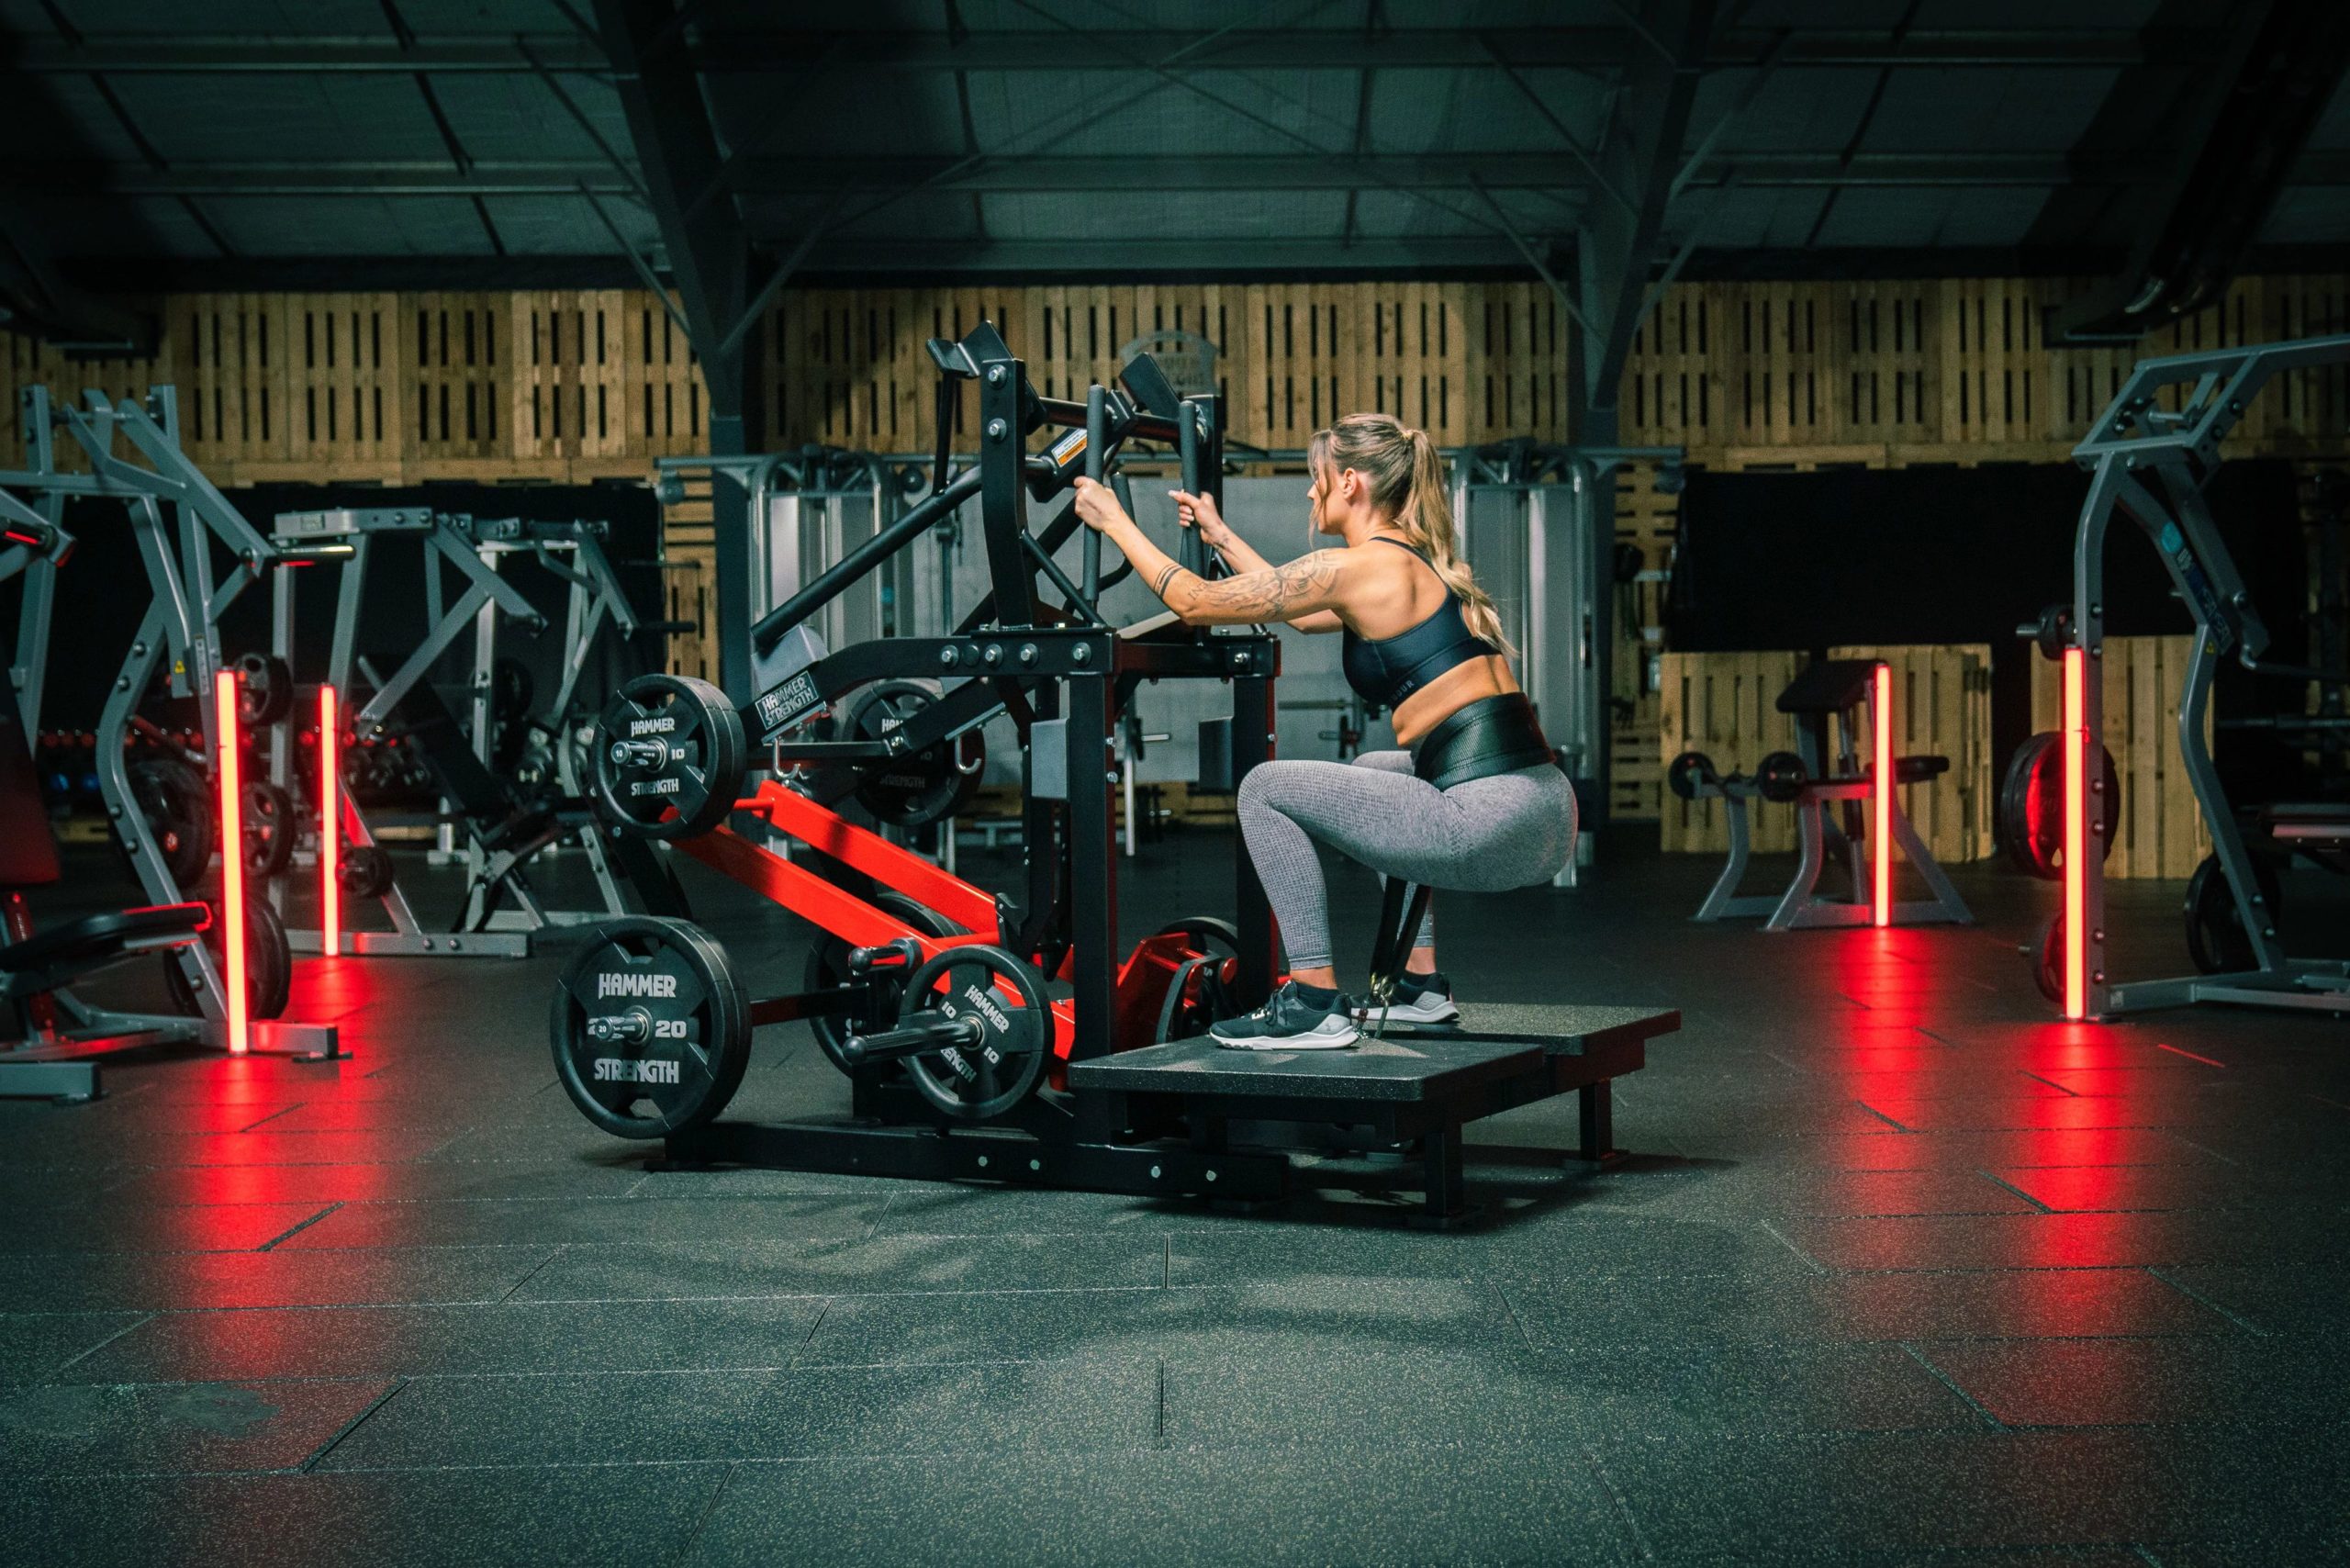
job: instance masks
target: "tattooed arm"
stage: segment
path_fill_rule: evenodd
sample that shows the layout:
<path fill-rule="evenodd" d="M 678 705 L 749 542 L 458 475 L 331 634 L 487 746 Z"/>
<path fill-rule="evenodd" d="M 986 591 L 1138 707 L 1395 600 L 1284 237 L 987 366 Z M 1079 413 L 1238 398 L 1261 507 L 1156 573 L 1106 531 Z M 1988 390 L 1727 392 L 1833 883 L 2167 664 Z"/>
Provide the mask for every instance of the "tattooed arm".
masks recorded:
<path fill-rule="evenodd" d="M 1134 564 L 1136 575 L 1189 624 L 1255 624 L 1320 620 L 1337 604 L 1348 553 L 1341 550 L 1318 551 L 1284 565 L 1210 582 L 1189 571 L 1152 543 L 1125 512 L 1108 488 L 1081 478 L 1078 483 L 1078 509 L 1081 519 L 1109 538 Z"/>

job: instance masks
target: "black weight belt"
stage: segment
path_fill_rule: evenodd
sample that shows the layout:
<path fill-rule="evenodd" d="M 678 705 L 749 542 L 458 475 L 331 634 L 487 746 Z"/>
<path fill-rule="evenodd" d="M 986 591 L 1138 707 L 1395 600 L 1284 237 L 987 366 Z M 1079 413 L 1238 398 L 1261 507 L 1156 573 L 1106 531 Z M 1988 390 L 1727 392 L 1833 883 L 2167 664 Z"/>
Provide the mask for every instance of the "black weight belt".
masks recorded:
<path fill-rule="evenodd" d="M 1446 718 L 1412 747 L 1416 776 L 1442 790 L 1475 779 L 1555 763 L 1555 755 L 1539 728 L 1531 704 L 1523 693 L 1507 693 L 1472 701 Z"/>

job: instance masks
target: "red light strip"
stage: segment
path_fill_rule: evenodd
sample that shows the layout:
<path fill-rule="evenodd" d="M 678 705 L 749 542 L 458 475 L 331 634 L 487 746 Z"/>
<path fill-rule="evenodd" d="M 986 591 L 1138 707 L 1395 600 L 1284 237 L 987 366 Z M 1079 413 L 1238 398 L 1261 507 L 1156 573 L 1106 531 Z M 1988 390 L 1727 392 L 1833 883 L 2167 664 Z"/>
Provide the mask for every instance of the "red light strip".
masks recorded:
<path fill-rule="evenodd" d="M 2069 1020 L 2081 1020 L 2087 1015 L 2086 880 L 2091 849 L 2087 842 L 2085 766 L 2086 745 L 2086 666 L 2084 650 L 2075 647 L 2063 651 L 2064 791 L 2064 1014 Z"/>
<path fill-rule="evenodd" d="M 215 693 L 220 801 L 220 851 L 223 862 L 222 917 L 224 921 L 222 980 L 227 1012 L 227 1047 L 231 1054 L 245 1054 L 250 1046 L 246 975 L 244 883 L 241 850 L 241 738 L 237 725 L 238 675 L 232 668 L 216 673 Z"/>
<path fill-rule="evenodd" d="M 1874 669 L 1873 773 L 1875 818 L 1873 844 L 1873 924 L 1884 928 L 1890 924 L 1892 877 L 1891 857 L 1893 788 L 1892 736 L 1893 720 L 1889 665 L 1878 663 Z"/>
<path fill-rule="evenodd" d="M 341 915 L 339 877 L 341 826 L 339 717 L 336 690 L 330 684 L 321 684 L 319 694 L 318 767 L 319 782 L 319 859 L 321 879 L 321 952 L 328 957 L 339 956 Z"/>

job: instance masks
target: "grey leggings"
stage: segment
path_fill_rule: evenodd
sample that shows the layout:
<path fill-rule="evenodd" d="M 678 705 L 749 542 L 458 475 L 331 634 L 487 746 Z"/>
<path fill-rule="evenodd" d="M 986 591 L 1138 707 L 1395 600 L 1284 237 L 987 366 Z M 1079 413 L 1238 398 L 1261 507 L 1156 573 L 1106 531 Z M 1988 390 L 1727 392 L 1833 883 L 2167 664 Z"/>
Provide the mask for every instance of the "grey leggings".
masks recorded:
<path fill-rule="evenodd" d="M 1495 891 L 1547 881 L 1568 864 L 1578 827 L 1572 786 L 1558 767 L 1543 766 L 1472 780 L 1443 791 L 1416 777 L 1408 751 L 1361 754 L 1350 766 L 1329 761 L 1274 760 L 1258 765 L 1242 779 L 1237 807 L 1247 846 L 1275 913 L 1291 969 L 1321 968 L 1332 962 L 1322 846 L 1385 876 L 1450 890 Z M 1434 944 L 1433 906 L 1418 935 L 1418 946 Z"/>

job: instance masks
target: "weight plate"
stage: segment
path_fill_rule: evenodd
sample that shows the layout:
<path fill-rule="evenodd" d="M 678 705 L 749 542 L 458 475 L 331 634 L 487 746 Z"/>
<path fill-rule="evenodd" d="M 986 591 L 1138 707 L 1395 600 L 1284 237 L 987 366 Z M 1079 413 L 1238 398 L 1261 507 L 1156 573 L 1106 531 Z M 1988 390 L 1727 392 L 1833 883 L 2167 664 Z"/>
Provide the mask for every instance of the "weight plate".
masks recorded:
<path fill-rule="evenodd" d="M 491 676 L 491 705 L 494 717 L 502 723 L 510 723 L 528 716 L 535 691 L 535 682 L 530 667 L 512 656 L 500 656 L 494 661 Z"/>
<path fill-rule="evenodd" d="M 915 752 L 860 766 L 856 799 L 878 822 L 904 829 L 941 821 L 968 806 L 977 791 L 985 763 L 984 740 L 977 730 Z M 850 696 L 839 710 L 836 731 L 842 739 L 879 739 L 938 701 L 943 690 L 935 682 L 912 678 L 875 682 Z"/>
<path fill-rule="evenodd" d="M 2063 876 L 2063 761 L 2057 732 L 2037 732 L 2013 754 L 2002 783 L 1998 802 L 1998 836 L 2012 865 L 2042 879 L 2057 880 Z M 2119 825 L 2121 787 L 2116 762 L 2109 749 L 2102 754 L 2105 767 L 2103 857 L 2110 856 Z"/>
<path fill-rule="evenodd" d="M 276 910 L 263 898 L 249 894 L 245 902 L 246 998 L 249 1018 L 273 1019 L 282 1015 L 290 1001 L 293 958 L 288 935 Z M 202 1013 L 176 951 L 163 954 L 166 985 L 175 1010 L 190 1017 Z M 226 928 L 218 900 L 207 900 L 214 916 L 202 938 L 211 954 L 216 969 L 227 984 L 225 952 Z"/>
<path fill-rule="evenodd" d="M 697 836 L 717 826 L 733 808 L 744 782 L 746 745 L 741 716 L 716 686 L 692 678 L 655 673 L 631 681 L 599 717 L 592 794 L 599 813 L 606 822 L 637 836 L 664 840 Z"/>
<path fill-rule="evenodd" d="M 598 1127 L 623 1138 L 657 1138 L 703 1125 L 720 1114 L 739 1087 L 748 1058 L 751 1034 L 748 1002 L 722 946 L 686 921 L 634 915 L 605 923 L 564 970 L 553 1001 L 550 1038 L 560 1082 L 573 1102 Z"/>
<path fill-rule="evenodd" d="M 389 890 L 393 881 L 393 865 L 387 851 L 375 845 L 349 845 L 341 849 L 338 866 L 338 879 L 344 896 L 355 899 L 378 898 Z"/>
<path fill-rule="evenodd" d="M 1765 756 L 1758 766 L 1755 780 L 1758 790 L 1764 799 L 1780 803 L 1792 803 L 1800 798 L 1804 787 L 1809 780 L 1808 769 L 1799 754 L 1789 751 L 1777 751 Z"/>
<path fill-rule="evenodd" d="M 268 780 L 256 780 L 243 787 L 241 822 L 243 858 L 248 872 L 258 877 L 271 877 L 282 872 L 292 860 L 297 829 L 293 801 L 287 791 Z"/>
<path fill-rule="evenodd" d="M 2205 857 L 2191 877 L 2184 903 L 2188 953 L 2199 972 L 2207 974 L 2238 972 L 2255 968 L 2258 960 L 2255 944 L 2217 854 Z M 2255 882 L 2269 915 L 2266 924 L 2273 928 L 2282 894 L 2276 870 L 2264 860 L 2253 860 Z"/>
<path fill-rule="evenodd" d="M 1694 801 L 1699 798 L 1701 787 L 1715 777 L 1715 770 L 1708 756 L 1700 752 L 1685 751 L 1673 758 L 1667 770 L 1667 782 L 1672 793 L 1683 801 Z"/>
<path fill-rule="evenodd" d="M 987 1121 L 1010 1111 L 1036 1087 L 1050 1051 L 1053 1022 L 1043 988 L 1032 968 L 1009 951 L 988 944 L 950 947 L 929 960 L 908 980 L 896 1023 L 901 1028 L 924 1013 L 973 1021 L 980 1034 L 975 1043 L 908 1058 L 905 1062 L 915 1089 L 935 1108 L 957 1120 Z"/>
<path fill-rule="evenodd" d="M 193 767 L 174 756 L 151 756 L 131 763 L 127 769 L 132 798 L 176 888 L 185 890 L 200 881 L 207 872 L 218 837 L 211 791 L 204 777 Z"/>
<path fill-rule="evenodd" d="M 236 659 L 234 667 L 238 676 L 238 711 L 241 723 L 248 728 L 276 724 L 291 712 L 295 698 L 293 676 L 285 660 L 274 654 L 248 653 Z"/>
<path fill-rule="evenodd" d="M 920 935 L 935 937 L 968 935 L 968 930 L 908 896 L 882 889 L 870 893 L 867 902 L 897 917 Z M 853 945 L 828 933 L 821 933 L 810 955 L 802 988 L 811 991 L 835 988 L 848 980 L 847 959 Z M 856 1030 L 852 1020 L 838 1016 L 821 1016 L 810 1020 L 811 1029 L 822 1051 L 845 1072 L 851 1070 L 844 1059 L 843 1042 Z"/>

